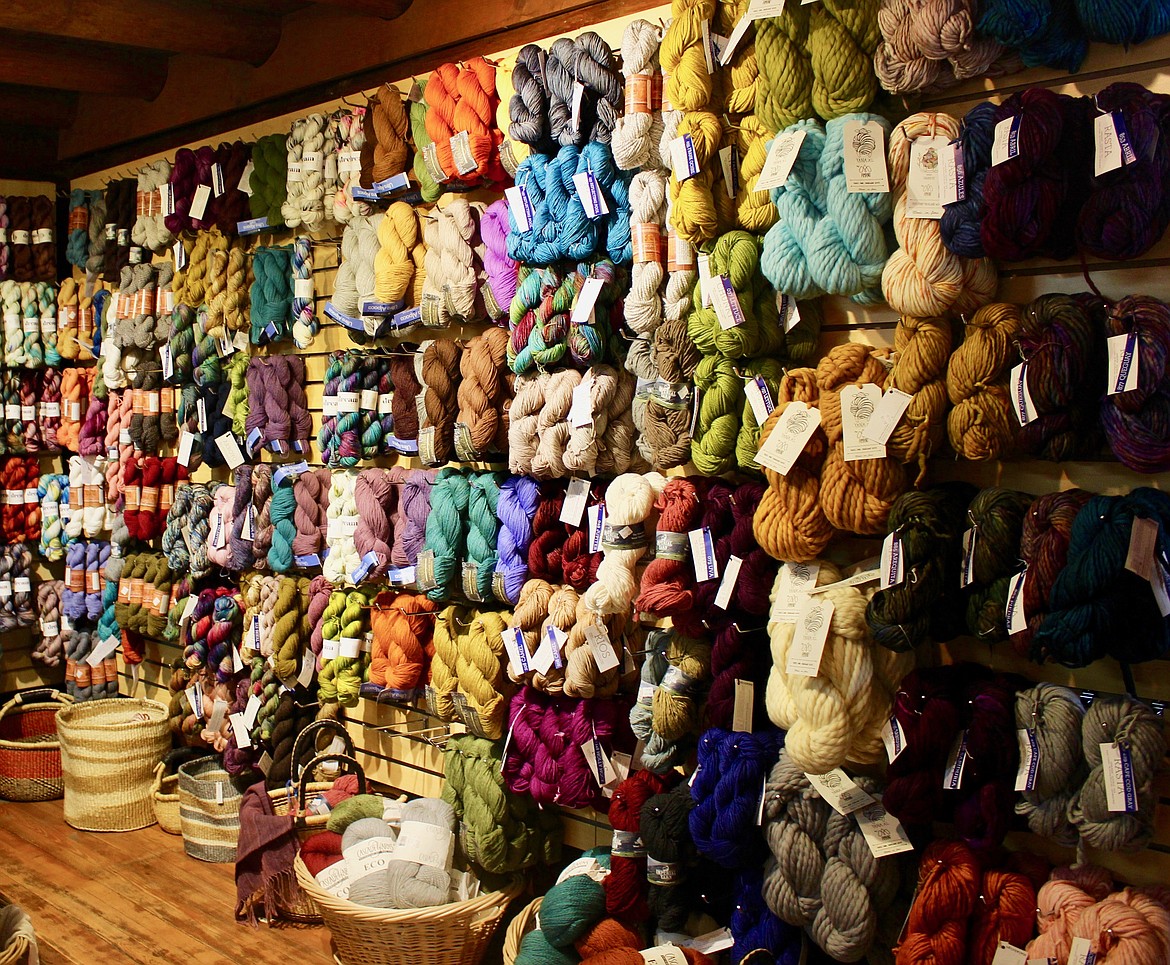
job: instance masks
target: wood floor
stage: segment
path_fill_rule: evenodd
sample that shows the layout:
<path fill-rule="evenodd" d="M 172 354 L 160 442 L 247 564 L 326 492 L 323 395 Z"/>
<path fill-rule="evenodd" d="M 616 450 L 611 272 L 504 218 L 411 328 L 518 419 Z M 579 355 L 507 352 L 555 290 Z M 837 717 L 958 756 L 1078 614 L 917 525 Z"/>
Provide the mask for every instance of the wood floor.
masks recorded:
<path fill-rule="evenodd" d="M 0 898 L 23 907 L 32 918 L 38 937 L 41 961 L 50 965 L 61 963 L 136 963 L 221 965 L 225 963 L 303 963 L 309 965 L 332 962 L 326 928 L 290 929 L 251 928 L 233 921 L 235 894 L 232 865 L 203 863 L 185 856 L 181 839 L 155 827 L 131 833 L 101 834 L 76 831 L 63 822 L 61 801 L 18 805 L 0 800 Z"/>

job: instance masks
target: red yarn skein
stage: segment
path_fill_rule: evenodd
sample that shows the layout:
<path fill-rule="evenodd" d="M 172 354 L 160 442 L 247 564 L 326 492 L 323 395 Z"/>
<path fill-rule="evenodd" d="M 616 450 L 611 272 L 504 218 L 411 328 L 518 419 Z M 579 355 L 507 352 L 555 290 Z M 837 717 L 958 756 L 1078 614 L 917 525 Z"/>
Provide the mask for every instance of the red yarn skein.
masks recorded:
<path fill-rule="evenodd" d="M 895 950 L 895 965 L 964 965 L 968 922 L 978 899 L 980 880 L 979 867 L 970 849 L 958 842 L 935 841 L 926 850 L 920 863 L 917 895 L 910 911 L 904 939 Z"/>

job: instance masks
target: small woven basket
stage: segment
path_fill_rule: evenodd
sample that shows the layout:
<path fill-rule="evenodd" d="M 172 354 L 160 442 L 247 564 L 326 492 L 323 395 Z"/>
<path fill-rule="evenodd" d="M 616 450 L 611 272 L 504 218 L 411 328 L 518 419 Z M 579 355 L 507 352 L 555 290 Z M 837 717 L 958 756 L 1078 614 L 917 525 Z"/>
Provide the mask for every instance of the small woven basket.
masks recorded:
<path fill-rule="evenodd" d="M 298 854 L 295 865 L 299 887 L 316 905 L 331 932 L 337 960 L 343 965 L 445 965 L 480 965 L 508 905 L 522 888 L 518 877 L 504 889 L 485 893 L 473 899 L 426 908 L 401 910 L 366 907 L 338 898 L 321 888 Z"/>
<path fill-rule="evenodd" d="M 536 929 L 538 922 L 538 913 L 543 897 L 537 897 L 522 908 L 509 923 L 506 931 L 503 949 L 503 958 L 505 965 L 514 965 L 519 953 L 521 944 L 525 935 Z"/>
<path fill-rule="evenodd" d="M 180 822 L 185 851 L 191 857 L 211 863 L 235 863 L 240 828 L 239 811 L 246 782 L 229 774 L 217 757 L 206 757 L 181 765 L 178 774 Z"/>
<path fill-rule="evenodd" d="M 155 824 L 151 790 L 155 765 L 171 747 L 167 707 L 160 702 L 139 698 L 113 698 L 89 701 L 64 707 L 56 713 L 64 779 L 64 818 L 68 824 L 80 830 L 95 831 L 131 831 Z"/>
<path fill-rule="evenodd" d="M 156 767 L 154 783 L 151 792 L 152 803 L 156 820 L 162 830 L 173 835 L 182 835 L 180 812 L 180 796 L 178 792 L 179 774 L 167 774 L 166 762 L 160 761 Z"/>
<path fill-rule="evenodd" d="M 72 697 L 50 689 L 37 689 L 17 694 L 0 709 L 0 799 L 18 802 L 33 802 L 60 799 L 64 793 L 60 743 L 57 738 L 56 714 L 61 707 L 72 703 Z"/>
<path fill-rule="evenodd" d="M 3 905 L 0 909 L 0 965 L 27 965 L 38 960 L 34 956 L 36 941 L 31 922 L 28 915 L 17 906 Z"/>

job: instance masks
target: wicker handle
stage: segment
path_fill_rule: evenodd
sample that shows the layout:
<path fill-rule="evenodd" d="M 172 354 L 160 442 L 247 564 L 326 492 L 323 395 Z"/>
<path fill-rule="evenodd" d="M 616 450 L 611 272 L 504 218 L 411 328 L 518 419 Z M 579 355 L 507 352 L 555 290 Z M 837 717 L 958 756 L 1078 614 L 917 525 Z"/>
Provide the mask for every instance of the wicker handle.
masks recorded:
<path fill-rule="evenodd" d="M 328 719 L 320 719 L 312 722 L 301 731 L 294 742 L 291 762 L 290 775 L 293 781 L 299 781 L 303 771 L 301 762 L 307 757 L 316 756 L 316 736 L 324 731 L 332 731 L 343 740 L 346 754 L 352 757 L 355 751 L 354 743 L 344 726 L 339 721 Z M 305 741 L 311 741 L 307 750 Z"/>
<path fill-rule="evenodd" d="M 367 785 L 364 771 L 357 759 L 349 754 L 326 753 L 315 756 L 303 769 L 299 780 L 297 806 L 299 811 L 303 811 L 306 802 L 307 790 L 307 785 L 315 769 L 322 764 L 329 761 L 333 761 L 352 768 L 358 779 L 359 793 L 363 794 L 367 793 Z"/>
<path fill-rule="evenodd" d="M 12 709 L 30 701 L 30 698 L 43 696 L 63 704 L 74 704 L 74 698 L 67 694 L 48 687 L 41 687 L 18 692 L 0 708 L 0 719 Z"/>

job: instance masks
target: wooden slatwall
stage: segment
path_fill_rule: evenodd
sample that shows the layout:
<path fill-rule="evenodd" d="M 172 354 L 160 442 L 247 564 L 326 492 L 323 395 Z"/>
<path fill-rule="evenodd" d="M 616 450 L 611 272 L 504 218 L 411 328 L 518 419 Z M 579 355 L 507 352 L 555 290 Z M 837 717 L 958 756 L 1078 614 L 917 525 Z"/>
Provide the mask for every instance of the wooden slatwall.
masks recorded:
<path fill-rule="evenodd" d="M 1152 89 L 1170 92 L 1170 38 L 1161 38 L 1128 53 L 1119 48 L 1095 47 L 1076 81 L 1056 71 L 1036 70 L 994 80 L 974 82 L 929 98 L 922 107 L 960 116 L 982 99 L 1000 99 L 1028 86 L 1045 86 L 1062 92 L 1091 94 L 1117 80 L 1137 81 Z M 347 715 L 361 761 L 371 778 L 416 794 L 437 794 L 441 786 L 442 754 L 419 734 L 437 723 L 397 707 L 364 701 Z M 976 465 L 936 459 L 930 468 L 931 480 L 966 479 L 980 486 L 1001 485 L 1039 493 L 1076 486 L 1100 493 L 1123 493 L 1140 484 L 1166 488 L 1167 476 L 1145 477 L 1111 462 L 1081 462 L 1056 465 L 1030 460 Z M 1116 662 L 1103 661 L 1075 672 L 1056 666 L 1037 667 L 1019 658 L 1005 644 L 995 648 L 968 638 L 940 647 L 941 661 L 971 660 L 1029 677 L 1107 693 L 1121 693 L 1124 688 Z M 1139 262 L 1124 264 L 1089 263 L 1095 284 L 1110 299 L 1141 291 L 1170 301 L 1170 275 L 1158 270 L 1170 266 L 1170 236 Z M 890 348 L 898 316 L 885 306 L 866 310 L 844 299 L 829 298 L 826 305 L 822 349 L 844 341 L 859 341 Z M 1139 883 L 1170 881 L 1170 777 L 1159 781 L 1160 799 L 1155 843 L 1138 855 L 1089 854 L 1124 880 Z M 1000 274 L 999 300 L 1025 303 L 1046 292 L 1077 292 L 1087 288 L 1079 263 L 1034 262 L 1014 265 Z M 123 687 L 166 702 L 169 666 L 180 653 L 176 646 L 151 642 L 137 680 L 122 666 Z M 324 319 L 323 330 L 306 355 L 309 403 L 319 426 L 322 383 L 329 351 L 352 347 L 347 332 Z M 340 229 L 314 236 L 314 274 L 319 313 L 330 293 L 337 264 Z M 605 817 L 590 811 L 566 813 L 566 841 L 581 848 L 610 841 Z M 1141 697 L 1170 701 L 1170 677 L 1164 663 L 1135 667 L 1136 686 Z M 301 113 L 225 134 L 216 140 L 251 139 L 274 132 L 284 132 Z M 1071 860 L 1072 853 L 1031 835 L 1015 834 L 1010 843 L 1043 852 L 1054 860 Z M 878 540 L 855 540 L 832 548 L 832 555 L 847 554 L 854 560 L 877 552 Z M 73 186 L 95 187 L 114 177 L 128 177 L 149 157 L 134 165 L 80 179 Z M 615 48 L 630 16 L 594 27 Z M 641 15 L 652 21 L 667 16 L 668 6 L 657 6 Z M 470 337 L 480 328 L 433 333 L 443 337 Z M 341 106 L 338 100 L 315 108 L 327 112 Z M 506 63 L 514 49 L 491 57 Z M 495 201 L 495 195 L 473 194 L 472 199 Z M 410 79 L 399 79 L 396 86 L 406 92 Z M 320 464 L 315 442 L 310 463 Z M 374 465 L 392 465 L 394 460 L 376 460 Z M 205 468 L 195 478 L 209 478 Z"/>

